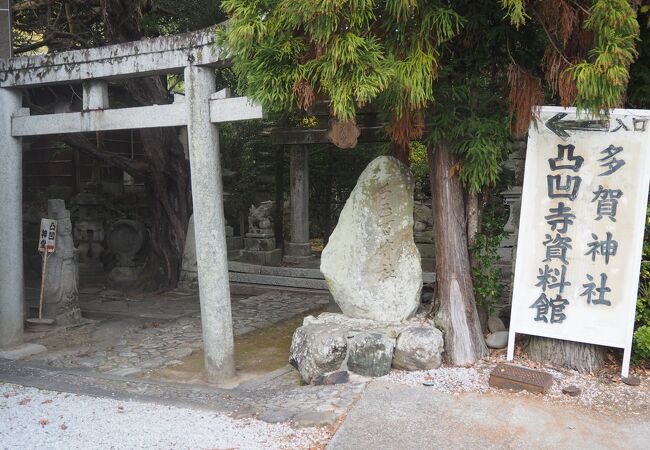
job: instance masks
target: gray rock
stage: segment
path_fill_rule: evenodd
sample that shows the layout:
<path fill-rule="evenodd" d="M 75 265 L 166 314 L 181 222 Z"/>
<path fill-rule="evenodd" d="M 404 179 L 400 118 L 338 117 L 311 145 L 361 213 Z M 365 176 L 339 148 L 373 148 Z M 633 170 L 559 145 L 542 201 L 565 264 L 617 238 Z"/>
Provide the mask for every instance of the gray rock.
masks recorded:
<path fill-rule="evenodd" d="M 300 327 L 294 332 L 290 352 L 289 361 L 299 372 L 302 379 L 307 383 L 311 383 L 318 377 L 326 373 L 338 370 L 345 359 L 347 348 L 347 343 L 345 332 L 339 329 L 334 329 L 330 326 L 325 324 L 314 324 Z"/>
<path fill-rule="evenodd" d="M 321 269 L 331 293 L 344 314 L 352 317 L 387 322 L 399 322 L 412 316 L 416 311 L 420 300 L 419 295 L 422 284 L 422 272 L 419 253 L 413 239 L 413 178 L 408 168 L 393 157 L 381 156 L 371 162 L 361 175 L 342 211 L 337 225 L 321 257 Z"/>
<path fill-rule="evenodd" d="M 347 383 L 350 379 L 349 372 L 345 371 L 339 371 L 330 374 L 318 377 L 314 382 L 315 385 L 331 385 Z"/>
<path fill-rule="evenodd" d="M 490 332 L 494 333 L 507 330 L 502 320 L 497 316 L 492 315 L 490 316 L 489 316 L 487 325 Z"/>
<path fill-rule="evenodd" d="M 494 333 L 489 334 L 486 338 L 486 343 L 488 347 L 495 349 L 502 349 L 507 347 L 508 343 L 508 339 L 509 331 L 499 331 Z"/>
<path fill-rule="evenodd" d="M 425 370 L 439 368 L 442 362 L 443 342 L 443 336 L 441 331 L 431 326 L 414 326 L 404 329 L 397 339 L 392 365 L 394 368 L 404 370 Z"/>
<path fill-rule="evenodd" d="M 360 375 L 372 377 L 376 377 L 383 376 L 389 373 L 395 345 L 395 340 L 381 333 L 368 333 L 364 332 L 356 335 L 349 340 L 349 344 L 347 366 L 349 370 Z"/>
<path fill-rule="evenodd" d="M 47 351 L 46 347 L 42 345 L 38 344 L 29 343 L 25 343 L 16 347 L 0 350 L 0 359 L 14 360 L 19 360 Z"/>

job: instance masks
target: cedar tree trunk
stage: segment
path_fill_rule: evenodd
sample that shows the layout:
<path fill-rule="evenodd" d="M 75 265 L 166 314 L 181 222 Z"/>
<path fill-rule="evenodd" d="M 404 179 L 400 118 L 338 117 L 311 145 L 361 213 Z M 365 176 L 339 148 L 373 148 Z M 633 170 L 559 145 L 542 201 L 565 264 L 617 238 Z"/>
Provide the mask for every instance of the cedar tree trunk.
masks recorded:
<path fill-rule="evenodd" d="M 596 371 L 605 363 L 607 347 L 570 341 L 533 336 L 529 336 L 525 349 L 528 354 L 529 359 L 559 367 L 575 370 L 582 373 L 590 373 Z"/>
<path fill-rule="evenodd" d="M 436 315 L 436 323 L 444 333 L 444 345 L 446 362 L 455 365 L 470 365 L 488 354 L 475 305 L 469 258 L 463 189 L 458 174 L 458 158 L 450 153 L 447 142 L 441 142 L 433 149 L 430 145 L 428 150 L 434 229 L 437 293 L 440 305 Z"/>
<path fill-rule="evenodd" d="M 177 130 L 173 128 L 140 129 L 140 132 L 148 173 L 145 183 L 151 203 L 152 219 L 150 242 L 152 252 L 145 269 L 145 276 L 154 280 L 156 288 L 173 289 L 178 283 L 188 221 L 192 212 L 189 163 L 185 157 L 183 148 L 178 138 Z M 150 5 L 147 0 L 101 0 L 101 4 L 107 39 L 111 43 L 120 43 L 141 39 L 140 19 Z M 147 105 L 169 103 L 165 77 L 148 77 L 130 80 L 124 83 L 124 87 L 140 105 Z"/>

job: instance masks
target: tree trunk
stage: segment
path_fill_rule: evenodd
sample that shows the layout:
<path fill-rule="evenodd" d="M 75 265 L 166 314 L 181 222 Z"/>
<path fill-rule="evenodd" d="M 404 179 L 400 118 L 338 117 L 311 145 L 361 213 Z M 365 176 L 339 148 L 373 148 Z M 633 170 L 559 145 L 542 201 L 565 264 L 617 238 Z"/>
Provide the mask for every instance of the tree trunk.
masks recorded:
<path fill-rule="evenodd" d="M 145 158 L 149 168 L 149 176 L 145 181 L 151 204 L 152 215 L 151 244 L 152 253 L 144 272 L 146 277 L 152 277 L 154 285 L 146 287 L 162 289 L 172 289 L 178 284 L 188 222 L 192 212 L 191 202 L 189 165 L 178 137 L 177 130 L 173 128 L 140 129 Z M 107 38 L 111 44 L 136 40 L 141 38 L 140 20 L 149 4 L 142 0 L 101 0 L 101 4 Z M 140 105 L 165 104 L 169 102 L 165 77 L 149 77 L 130 80 L 124 83 L 124 87 Z"/>
<path fill-rule="evenodd" d="M 530 336 L 525 347 L 530 360 L 546 363 L 555 366 L 575 370 L 582 373 L 590 373 L 595 371 L 601 367 L 605 363 L 607 350 L 606 347 L 589 344 L 534 336 Z"/>
<path fill-rule="evenodd" d="M 450 153 L 446 142 L 440 142 L 435 149 L 429 146 L 428 152 L 431 186 L 436 261 L 437 295 L 440 305 L 436 315 L 436 323 L 444 333 L 445 358 L 448 363 L 456 365 L 470 365 L 488 354 L 475 305 L 469 258 L 463 190 L 458 174 L 458 158 Z"/>

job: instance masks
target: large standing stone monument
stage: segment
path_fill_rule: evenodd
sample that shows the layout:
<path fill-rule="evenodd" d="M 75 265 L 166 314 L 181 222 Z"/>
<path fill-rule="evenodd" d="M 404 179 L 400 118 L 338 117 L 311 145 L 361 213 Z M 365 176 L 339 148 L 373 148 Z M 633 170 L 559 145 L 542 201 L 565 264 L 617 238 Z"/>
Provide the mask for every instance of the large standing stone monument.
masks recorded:
<path fill-rule="evenodd" d="M 54 319 L 58 325 L 66 325 L 80 322 L 81 314 L 78 299 L 78 261 L 72 235 L 72 226 L 70 218 L 70 211 L 66 209 L 64 200 L 51 198 L 48 202 L 48 217 L 57 221 L 56 250 L 48 257 L 46 281 L 44 287 L 44 317 Z"/>
<path fill-rule="evenodd" d="M 400 322 L 412 316 L 416 311 L 419 304 L 419 295 L 422 285 L 422 272 L 419 254 L 413 239 L 413 198 L 414 180 L 408 168 L 392 156 L 380 156 L 370 163 L 361 175 L 340 216 L 339 221 L 321 257 L 321 269 L 332 295 L 344 314 L 350 317 L 368 319 L 384 322 Z"/>

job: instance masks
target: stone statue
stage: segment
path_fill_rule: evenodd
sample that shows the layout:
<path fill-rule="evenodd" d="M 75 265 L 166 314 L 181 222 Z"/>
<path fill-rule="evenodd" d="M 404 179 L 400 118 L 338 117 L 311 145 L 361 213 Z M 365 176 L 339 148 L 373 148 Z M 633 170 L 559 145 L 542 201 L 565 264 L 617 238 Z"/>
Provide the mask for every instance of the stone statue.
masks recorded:
<path fill-rule="evenodd" d="M 248 218 L 249 229 L 249 233 L 269 235 L 273 235 L 273 220 L 272 216 L 275 206 L 275 202 L 271 201 L 264 201 L 257 207 L 251 205 Z"/>
<path fill-rule="evenodd" d="M 56 251 L 48 257 L 47 275 L 44 287 L 44 317 L 55 319 L 57 325 L 66 325 L 79 323 L 81 319 L 81 313 L 78 300 L 78 257 L 73 241 L 70 211 L 65 208 L 65 202 L 60 199 L 49 199 L 48 204 L 48 217 L 57 221 Z"/>

